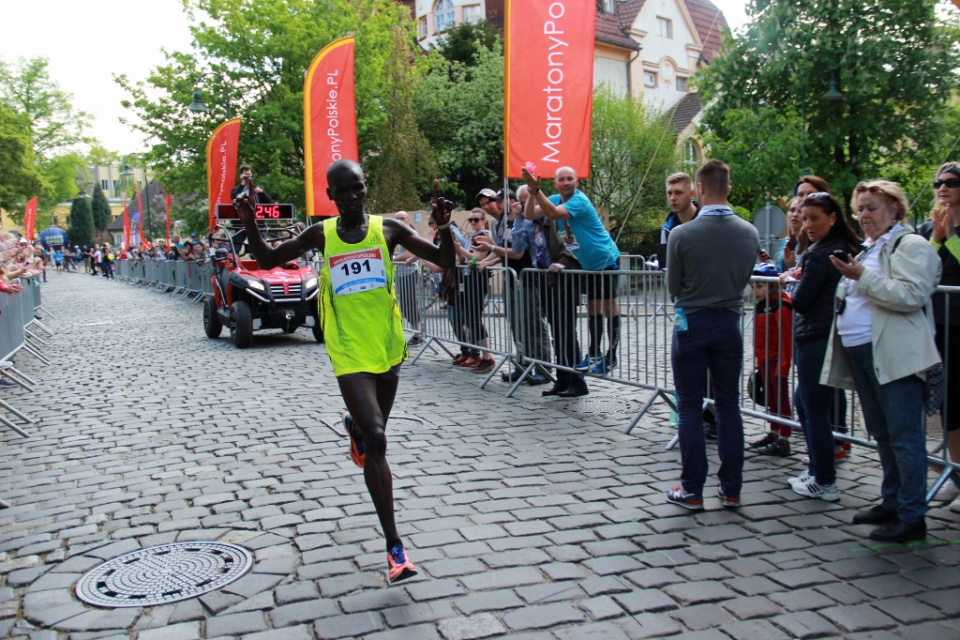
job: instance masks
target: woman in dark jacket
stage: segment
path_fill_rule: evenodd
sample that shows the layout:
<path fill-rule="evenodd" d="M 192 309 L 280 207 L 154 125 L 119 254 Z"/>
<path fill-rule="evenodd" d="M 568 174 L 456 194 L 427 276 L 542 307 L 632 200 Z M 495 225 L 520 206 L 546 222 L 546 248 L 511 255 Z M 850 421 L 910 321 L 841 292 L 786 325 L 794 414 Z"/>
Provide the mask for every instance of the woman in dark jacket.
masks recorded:
<path fill-rule="evenodd" d="M 794 328 L 795 356 L 797 375 L 795 402 L 809 453 L 809 467 L 804 474 L 789 481 L 798 495 L 832 501 L 840 499 L 835 485 L 834 448 L 830 412 L 834 390 L 819 383 L 833 318 L 835 290 L 842 274 L 829 262 L 829 256 L 837 251 L 854 255 L 859 253 L 861 243 L 837 201 L 825 191 L 807 195 L 800 206 L 803 226 L 811 244 L 802 256 L 800 280 L 793 294 L 793 307 L 796 313 Z"/>

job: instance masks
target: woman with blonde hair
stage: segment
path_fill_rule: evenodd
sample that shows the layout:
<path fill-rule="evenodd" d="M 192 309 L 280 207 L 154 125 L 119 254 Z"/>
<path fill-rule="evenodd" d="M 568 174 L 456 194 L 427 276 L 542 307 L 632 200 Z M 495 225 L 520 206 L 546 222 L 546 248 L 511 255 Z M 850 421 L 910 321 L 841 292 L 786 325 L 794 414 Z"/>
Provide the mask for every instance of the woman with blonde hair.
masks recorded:
<path fill-rule="evenodd" d="M 869 534 L 870 539 L 886 542 L 903 542 L 925 538 L 927 453 L 922 421 L 924 405 L 924 374 L 941 362 L 933 338 L 931 298 L 940 276 L 941 263 L 932 246 L 903 222 L 908 211 L 908 201 L 897 183 L 884 180 L 870 180 L 857 185 L 850 203 L 866 236 L 865 248 L 856 258 L 831 256 L 829 261 L 844 275 L 836 289 L 837 306 L 821 380 L 822 384 L 857 390 L 866 428 L 875 441 L 882 466 L 881 503 L 855 515 L 852 523 L 880 525 Z"/>

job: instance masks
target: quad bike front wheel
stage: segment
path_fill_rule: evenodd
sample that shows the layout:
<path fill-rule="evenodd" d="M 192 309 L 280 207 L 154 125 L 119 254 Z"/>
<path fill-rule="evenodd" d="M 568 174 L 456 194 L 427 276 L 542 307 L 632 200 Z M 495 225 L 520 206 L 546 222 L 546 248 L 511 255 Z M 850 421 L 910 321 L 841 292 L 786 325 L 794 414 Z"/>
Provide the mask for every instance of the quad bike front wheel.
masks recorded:
<path fill-rule="evenodd" d="M 231 338 L 235 346 L 241 349 L 249 347 L 252 341 L 253 326 L 252 313 L 249 304 L 241 300 L 233 303 L 230 313 L 230 324 Z"/>
<path fill-rule="evenodd" d="M 214 340 L 220 336 L 223 328 L 218 314 L 215 300 L 213 296 L 208 296 L 205 300 L 204 304 L 203 319 L 204 330 L 207 337 Z"/>

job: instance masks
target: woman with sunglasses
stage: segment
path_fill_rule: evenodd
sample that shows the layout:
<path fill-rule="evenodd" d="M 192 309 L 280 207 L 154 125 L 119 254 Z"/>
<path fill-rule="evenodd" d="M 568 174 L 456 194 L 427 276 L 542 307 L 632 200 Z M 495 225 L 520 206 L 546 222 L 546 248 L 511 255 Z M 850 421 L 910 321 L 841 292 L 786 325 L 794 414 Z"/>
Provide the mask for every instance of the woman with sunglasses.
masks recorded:
<path fill-rule="evenodd" d="M 902 542 L 925 538 L 927 454 L 922 419 L 924 404 L 924 373 L 941 362 L 933 338 L 932 313 L 925 313 L 940 276 L 941 262 L 931 245 L 902 222 L 908 212 L 908 201 L 897 183 L 875 179 L 857 185 L 851 203 L 866 237 L 865 250 L 855 258 L 831 256 L 830 261 L 844 277 L 836 288 L 837 311 L 821 379 L 828 385 L 857 390 L 867 430 L 876 442 L 883 473 L 880 503 L 855 515 L 852 523 L 880 525 L 869 534 L 870 539 L 886 542 Z"/>
<path fill-rule="evenodd" d="M 834 292 L 841 275 L 830 263 L 829 257 L 833 252 L 856 253 L 860 242 L 839 204 L 828 192 L 816 192 L 805 197 L 801 203 L 803 229 L 811 243 L 801 259 L 801 275 L 793 294 L 795 359 L 797 370 L 795 402 L 809 453 L 808 469 L 800 476 L 789 481 L 795 493 L 803 496 L 831 501 L 840 500 L 836 486 L 835 453 L 831 422 L 834 391 L 819 382 L 832 321 Z"/>
<path fill-rule="evenodd" d="M 955 463 L 960 462 L 960 393 L 956 392 L 960 379 L 960 294 L 947 295 L 938 292 L 933 299 L 937 346 L 946 367 L 946 382 L 956 391 L 945 394 L 941 415 L 946 433 L 946 445 L 950 460 Z M 960 162 L 947 162 L 938 169 L 937 177 L 933 184 L 936 191 L 937 208 L 934 213 L 929 241 L 941 260 L 942 267 L 941 286 L 960 286 L 960 237 L 957 232 L 960 227 Z M 934 496 L 934 501 L 949 502 L 951 511 L 960 512 L 960 479 L 953 475 Z"/>
<path fill-rule="evenodd" d="M 465 245 L 457 244 L 456 249 L 459 256 L 468 269 L 459 271 L 463 285 L 455 304 L 454 315 L 456 322 L 466 329 L 472 344 L 482 347 L 482 351 L 474 349 L 470 358 L 456 364 L 469 368 L 476 373 L 487 373 L 495 367 L 495 361 L 489 349 L 490 339 L 482 319 L 482 314 L 486 298 L 489 293 L 489 272 L 485 271 L 483 262 L 489 255 L 487 248 L 476 240 L 482 236 L 490 237 L 490 232 L 486 227 L 486 219 L 484 211 L 475 207 L 469 214 L 467 221 L 470 227 Z"/>

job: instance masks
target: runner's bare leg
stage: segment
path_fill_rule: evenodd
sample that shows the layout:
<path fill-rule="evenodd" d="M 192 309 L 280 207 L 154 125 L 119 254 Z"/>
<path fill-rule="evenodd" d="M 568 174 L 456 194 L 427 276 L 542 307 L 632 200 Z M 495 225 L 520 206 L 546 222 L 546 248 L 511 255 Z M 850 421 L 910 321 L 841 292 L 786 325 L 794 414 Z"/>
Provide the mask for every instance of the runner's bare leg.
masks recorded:
<path fill-rule="evenodd" d="M 362 433 L 365 451 L 364 477 L 378 516 L 388 546 L 400 541 L 395 522 L 391 472 L 386 459 L 386 447 L 385 426 L 391 412 L 399 381 L 358 377 L 338 378 L 341 393 L 347 408 Z"/>

